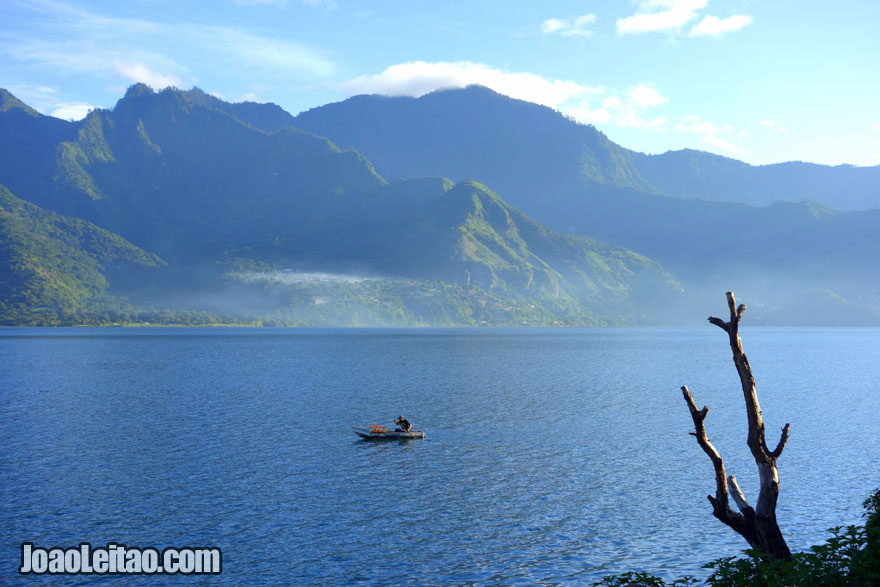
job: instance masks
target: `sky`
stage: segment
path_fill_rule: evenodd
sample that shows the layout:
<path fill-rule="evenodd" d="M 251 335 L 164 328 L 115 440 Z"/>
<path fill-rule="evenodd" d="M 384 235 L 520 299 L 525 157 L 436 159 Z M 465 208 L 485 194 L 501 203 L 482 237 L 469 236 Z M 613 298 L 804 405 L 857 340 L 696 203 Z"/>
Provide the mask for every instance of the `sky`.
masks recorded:
<path fill-rule="evenodd" d="M 651 154 L 691 147 L 757 164 L 796 160 L 827 164 L 880 165 L 880 3 L 876 0 L 583 0 L 579 1 L 265 0 L 0 0 L 0 85 L 44 114 L 70 119 L 82 118 L 91 108 L 111 108 L 131 84 L 142 81 L 157 90 L 169 86 L 187 89 L 196 86 L 228 101 L 274 102 L 293 114 L 362 93 L 418 96 L 436 89 L 482 84 L 509 96 L 549 106 L 584 124 L 592 124 L 621 146 Z"/>

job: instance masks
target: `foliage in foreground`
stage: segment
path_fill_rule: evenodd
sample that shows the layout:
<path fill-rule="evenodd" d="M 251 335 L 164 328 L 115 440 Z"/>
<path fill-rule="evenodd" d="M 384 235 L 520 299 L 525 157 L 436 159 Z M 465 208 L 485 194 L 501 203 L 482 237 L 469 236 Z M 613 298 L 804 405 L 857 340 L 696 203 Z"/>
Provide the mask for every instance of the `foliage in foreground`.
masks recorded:
<path fill-rule="evenodd" d="M 876 489 L 864 503 L 866 519 L 865 526 L 834 527 L 830 529 L 832 536 L 824 544 L 813 546 L 806 552 L 795 553 L 791 562 L 772 559 L 754 549 L 746 550 L 744 558 L 727 557 L 714 560 L 703 567 L 712 571 L 705 583 L 718 587 L 748 587 L 752 586 L 771 587 L 866 587 L 880 585 L 880 489 Z M 675 587 L 691 585 L 699 582 L 690 575 L 669 583 L 658 577 L 644 572 L 629 572 L 605 577 L 601 582 L 593 583 L 594 587 L 621 587 L 632 584 L 638 584 L 650 587 Z"/>
<path fill-rule="evenodd" d="M 697 579 L 689 575 L 669 583 L 658 577 L 644 572 L 628 572 L 620 574 L 604 577 L 601 582 L 593 583 L 594 587 L 600 586 L 607 587 L 626 587 L 630 585 L 638 585 L 648 587 L 684 587 L 699 583 Z"/>

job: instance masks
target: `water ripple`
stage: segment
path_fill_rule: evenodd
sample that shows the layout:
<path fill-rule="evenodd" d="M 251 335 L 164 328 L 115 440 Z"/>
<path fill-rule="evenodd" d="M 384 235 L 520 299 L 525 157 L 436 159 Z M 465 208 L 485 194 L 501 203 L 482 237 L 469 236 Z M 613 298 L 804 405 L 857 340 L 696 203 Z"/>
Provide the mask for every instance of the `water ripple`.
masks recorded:
<path fill-rule="evenodd" d="M 45 546 L 116 542 L 144 546 L 220 546 L 224 553 L 223 583 L 257 582 L 274 584 L 577 585 L 623 570 L 649 570 L 671 577 L 698 573 L 702 562 L 738 553 L 745 545 L 714 519 L 704 495 L 714 490 L 711 465 L 687 433 L 691 425 L 677 387 L 687 382 L 700 402 L 710 404 L 709 433 L 751 497 L 758 485 L 743 444 L 744 413 L 726 346 L 711 329 L 326 331 L 222 330 L 16 330 L 0 332 L 0 479 L 0 582 L 15 575 L 20 541 L 29 540 Z M 869 439 L 880 434 L 880 403 L 873 384 L 880 379 L 880 331 L 873 329 L 753 330 L 746 337 L 769 430 L 792 421 L 792 438 L 780 464 L 783 490 L 778 516 L 795 549 L 824 540 L 826 527 L 859 521 L 861 502 L 878 481 L 868 473 L 880 469 L 880 447 L 854 444 L 839 423 L 847 419 Z M 428 433 L 426 440 L 379 444 L 357 441 L 348 426 L 386 423 L 402 412 Z M 182 578 L 151 578 L 161 584 Z"/>

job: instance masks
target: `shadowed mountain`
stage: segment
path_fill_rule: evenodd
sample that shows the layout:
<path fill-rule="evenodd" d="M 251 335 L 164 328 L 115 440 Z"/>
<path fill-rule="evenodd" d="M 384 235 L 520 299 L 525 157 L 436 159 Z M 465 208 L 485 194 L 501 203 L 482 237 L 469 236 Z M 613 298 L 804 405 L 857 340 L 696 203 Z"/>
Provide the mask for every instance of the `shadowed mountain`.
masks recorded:
<path fill-rule="evenodd" d="M 52 170 L 54 166 L 57 146 L 64 141 L 70 140 L 76 136 L 76 124 L 49 116 L 44 116 L 22 102 L 5 89 L 0 89 L 0 180 L 15 193 L 41 193 L 52 189 Z"/>
<path fill-rule="evenodd" d="M 880 166 L 864 167 L 841 165 L 833 167 L 797 161 L 767 165 L 753 166 L 734 159 L 695 150 L 669 151 L 659 155 L 640 155 L 635 157 L 634 162 L 643 178 L 661 193 L 672 196 L 717 201 L 741 202 L 754 205 L 766 205 L 778 200 L 791 201 L 813 200 L 840 210 L 860 210 L 880 208 Z"/>
<path fill-rule="evenodd" d="M 296 125 L 365 154 L 385 176 L 400 178 L 436 173 L 456 179 L 475 176 L 504 195 L 505 200 L 533 218 L 563 232 L 588 235 L 644 253 L 662 263 L 693 287 L 715 287 L 720 280 L 739 284 L 738 290 L 754 286 L 774 298 L 774 280 L 787 288 L 830 288 L 880 303 L 880 275 L 873 260 L 880 252 L 880 211 L 836 212 L 827 206 L 803 200 L 811 198 L 843 206 L 868 206 L 880 188 L 880 168 L 833 167 L 795 163 L 757 167 L 704 152 L 683 151 L 650 156 L 620 148 L 591 126 L 582 125 L 546 107 L 512 99 L 478 86 L 459 90 L 438 91 L 419 98 L 359 96 L 304 112 L 296 117 Z M 768 204 L 777 200 L 792 200 L 756 208 L 744 202 Z"/>
<path fill-rule="evenodd" d="M 300 322 L 327 320 L 328 304 L 315 302 L 332 296 L 338 306 L 357 304 L 358 312 L 336 311 L 332 320 L 360 323 L 365 312 L 381 323 L 383 316 L 409 316 L 419 323 L 560 323 L 571 324 L 631 323 L 649 320 L 650 308 L 639 306 L 639 298 L 648 288 L 658 296 L 680 297 L 680 287 L 659 265 L 640 255 L 586 238 L 560 235 L 527 218 L 479 183 L 454 184 L 442 178 L 386 182 L 358 152 L 341 150 L 325 138 L 284 125 L 284 116 L 272 107 L 231 105 L 198 91 L 165 90 L 158 93 L 139 83 L 131 88 L 112 110 L 95 110 L 79 123 L 62 123 L 55 144 L 49 136 L 37 146 L 48 164 L 35 176 L 30 169 L 4 169 L 3 174 L 22 188 L 18 195 L 50 211 L 91 222 L 167 260 L 169 265 L 157 271 L 128 273 L 113 292 L 129 295 L 137 303 L 199 310 L 206 304 L 234 313 L 230 292 L 247 297 L 261 311 L 292 312 Z M 401 294 L 397 307 L 367 308 L 363 296 L 376 297 L 373 285 L 347 289 L 337 295 L 297 286 L 290 290 L 271 284 L 271 300 L 261 299 L 257 276 L 285 270 L 320 272 L 360 272 L 376 283 L 389 278 Z M 281 129 L 271 133 L 255 127 L 273 119 Z M 296 304 L 321 306 L 305 319 Z M 425 292 L 448 298 L 443 303 L 425 302 Z M 16 141 L 19 132 L 1 140 L 5 145 Z M 443 305 L 440 318 L 430 312 Z M 39 123 L 42 117 L 25 114 Z"/>
<path fill-rule="evenodd" d="M 550 108 L 506 97 L 484 87 L 472 86 L 463 89 L 437 91 L 418 98 L 363 95 L 312 109 L 296 116 L 293 125 L 326 137 L 345 148 L 355 148 L 371 159 L 381 173 L 390 178 L 444 175 L 456 180 L 477 176 L 494 187 L 512 203 L 528 213 L 548 222 L 559 217 L 557 209 L 573 198 L 597 194 L 617 195 L 611 187 L 684 198 L 766 205 L 778 200 L 793 201 L 813 200 L 834 208 L 845 210 L 880 208 L 880 166 L 866 167 L 816 165 L 799 162 L 754 166 L 729 158 L 693 150 L 673 151 L 658 155 L 647 155 L 622 148 L 591 125 L 582 125 Z"/>
<path fill-rule="evenodd" d="M 201 106 L 222 111 L 255 128 L 273 133 L 287 127 L 295 126 L 293 116 L 278 105 L 271 103 L 246 102 L 234 103 L 227 102 L 204 92 L 199 88 L 195 87 L 187 91 L 180 91 L 188 100 Z"/>
<path fill-rule="evenodd" d="M 373 161 L 380 173 L 389 178 L 403 178 L 441 175 L 457 180 L 478 177 L 503 195 L 514 205 L 533 215 L 538 210 L 545 219 L 562 216 L 571 191 L 608 186 L 651 190 L 632 163 L 632 153 L 616 145 L 593 127 L 578 124 L 549 108 L 505 97 L 479 85 L 460 90 L 438 91 L 417 99 L 379 96 L 358 96 L 301 113 L 294 119 L 297 126 L 328 138 L 347 148 L 355 148 Z"/>
<path fill-rule="evenodd" d="M 196 256 L 210 254 L 217 249 L 238 247 L 263 236 L 268 238 L 306 228 L 327 202 L 352 191 L 384 184 L 365 159 L 353 152 L 342 152 L 325 139 L 290 128 L 271 135 L 247 125 L 220 110 L 204 107 L 189 99 L 189 93 L 169 90 L 156 94 L 141 84 L 133 86 L 113 110 L 95 110 L 75 126 L 75 136 L 54 146 L 49 185 L 30 186 L 19 193 L 44 208 L 86 219 L 164 256 Z"/>
<path fill-rule="evenodd" d="M 363 96 L 303 113 L 294 122 L 359 149 L 344 151 L 324 137 L 288 126 L 295 119 L 275 105 L 226 103 L 197 89 L 155 92 L 139 83 L 111 110 L 95 110 L 77 124 L 39 115 L 6 92 L 1 94 L 0 177 L 20 197 L 60 214 L 90 221 L 169 261 L 169 266 L 155 272 L 128 272 L 118 289 L 145 304 L 189 297 L 177 307 L 196 308 L 231 280 L 287 270 L 363 274 L 373 279 L 394 278 L 402 300 L 420 298 L 418 312 L 401 300 L 399 306 L 367 309 L 375 324 L 394 314 L 393 323 L 434 323 L 435 303 L 424 304 L 424 291 L 447 299 L 441 315 L 452 323 L 554 323 L 615 323 L 662 319 L 653 310 L 681 298 L 674 280 L 657 264 L 626 249 L 636 250 L 660 262 L 688 285 L 690 300 L 733 287 L 752 294 L 769 322 L 803 291 L 820 291 L 814 298 L 832 306 L 843 299 L 847 319 L 880 306 L 880 273 L 874 261 L 880 253 L 880 211 L 842 212 L 814 203 L 775 203 L 764 207 L 665 196 L 676 184 L 657 167 L 665 157 L 682 184 L 697 189 L 680 167 L 698 168 L 701 176 L 723 177 L 708 167 L 748 173 L 751 166 L 706 154 L 647 156 L 620 148 L 592 127 L 580 125 L 547 108 L 503 97 L 483 88 L 434 93 L 419 99 Z M 340 307 L 377 293 L 375 280 L 335 297 Z M 437 176 L 387 183 L 363 155 L 376 159 L 389 177 Z M 302 290 L 296 303 L 328 297 L 328 285 L 318 293 Z M 480 178 L 505 198 L 474 181 L 452 182 L 441 177 Z M 334 320 L 356 323 L 355 312 L 339 311 Z M 328 314 L 297 314 L 307 323 L 324 320 Z M 488 308 L 519 308 L 508 315 L 481 312 Z M 410 287 L 411 280 L 447 284 Z M 574 234 L 589 235 L 614 246 Z"/>

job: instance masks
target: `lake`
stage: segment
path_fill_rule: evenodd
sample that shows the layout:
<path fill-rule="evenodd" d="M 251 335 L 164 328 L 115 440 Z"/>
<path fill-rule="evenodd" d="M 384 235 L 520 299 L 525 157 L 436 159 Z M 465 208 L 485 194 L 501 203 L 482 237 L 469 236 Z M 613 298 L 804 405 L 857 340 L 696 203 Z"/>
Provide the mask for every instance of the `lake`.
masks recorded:
<path fill-rule="evenodd" d="M 689 432 L 694 428 L 678 387 L 688 384 L 699 406 L 710 405 L 706 429 L 751 503 L 757 501 L 757 473 L 746 446 L 746 414 L 725 333 L 709 325 L 699 328 L 546 329 L 228 329 L 154 328 L 1 329 L 0 339 L 0 583 L 16 575 L 23 541 L 46 547 L 117 542 L 132 546 L 219 546 L 223 553 L 223 575 L 205 578 L 113 577 L 114 583 L 147 582 L 392 585 L 585 584 L 617 571 L 646 570 L 671 579 L 689 573 L 705 578 L 701 563 L 738 554 L 747 544 L 712 516 L 707 494 L 715 491 L 712 465 Z M 880 329 L 742 328 L 744 344 L 755 374 L 771 447 L 785 422 L 791 422 L 791 438 L 779 464 L 782 486 L 777 517 L 793 551 L 825 540 L 828 527 L 862 522 L 862 502 L 880 483 Z M 424 440 L 380 444 L 358 441 L 350 425 L 388 424 L 401 413 L 428 436 Z"/>

